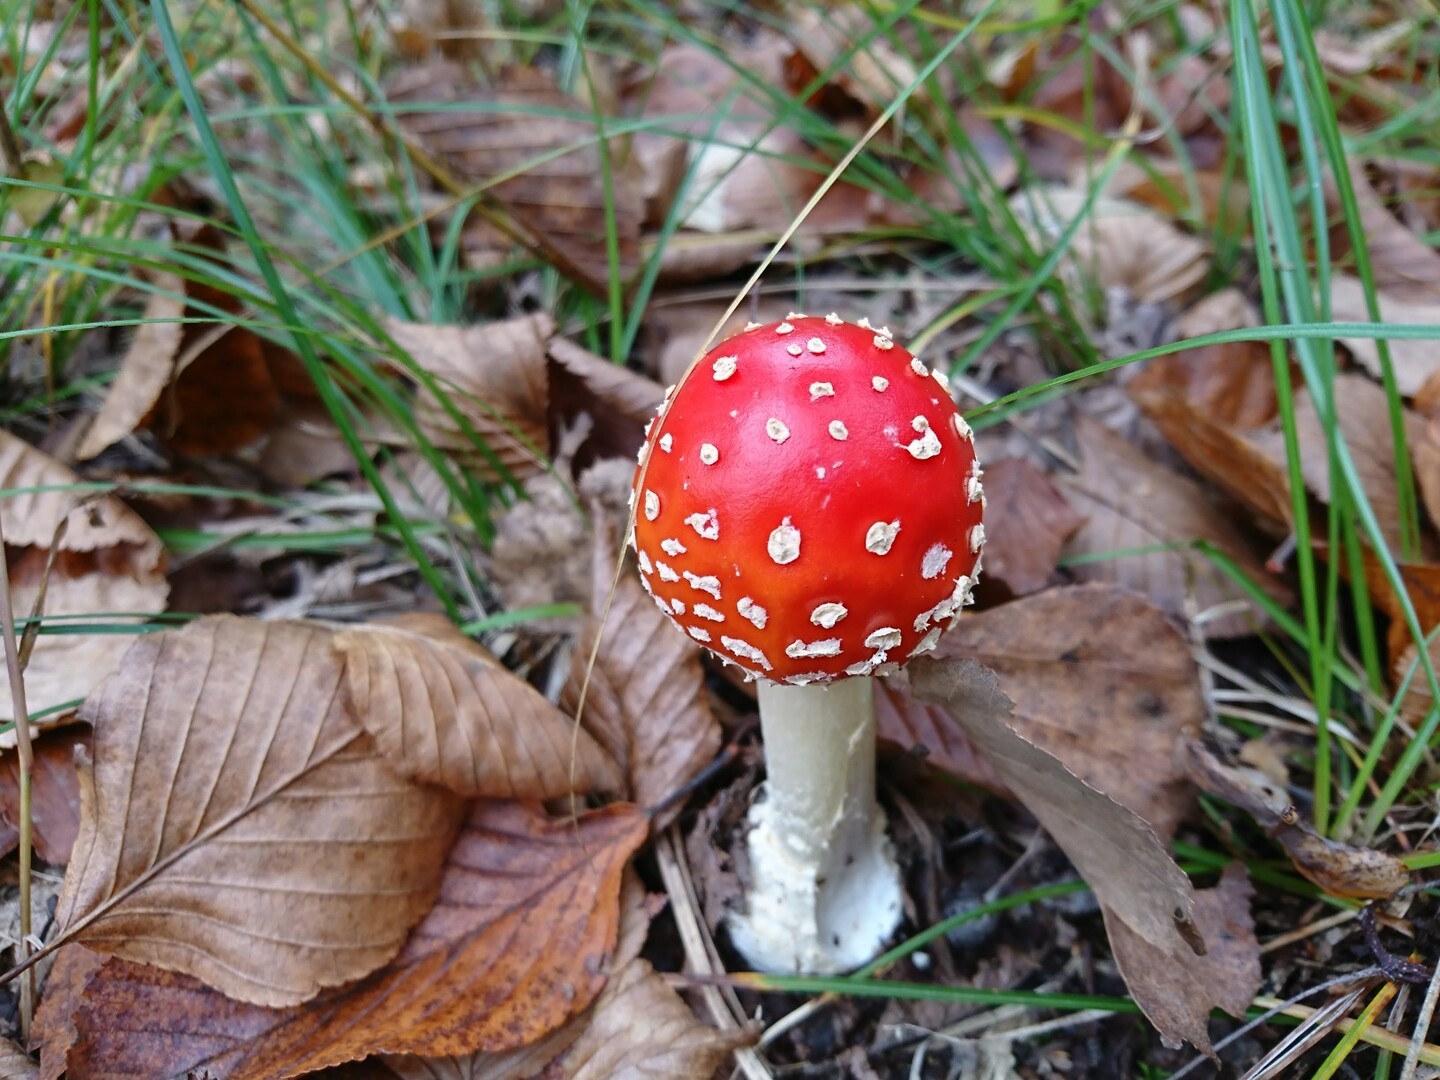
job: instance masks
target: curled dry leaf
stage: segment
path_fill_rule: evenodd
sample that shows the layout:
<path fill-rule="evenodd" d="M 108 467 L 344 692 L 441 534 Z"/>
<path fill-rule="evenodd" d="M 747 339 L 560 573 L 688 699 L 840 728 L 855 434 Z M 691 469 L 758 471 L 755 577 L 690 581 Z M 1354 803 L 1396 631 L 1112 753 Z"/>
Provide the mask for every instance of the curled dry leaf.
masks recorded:
<path fill-rule="evenodd" d="M 633 799 L 647 808 L 663 802 L 714 758 L 721 743 L 720 729 L 709 704 L 698 647 L 675 628 L 638 583 L 636 573 L 623 573 L 615 580 L 616 561 L 611 543 L 603 530 L 597 532 L 593 550 L 591 607 L 576 649 L 561 701 L 574 712 L 585 690 L 584 724 L 624 768 Z M 596 660 L 586 688 L 586 676 L 592 651 Z"/>
<path fill-rule="evenodd" d="M 64 466 L 9 433 L 0 431 L 0 489 L 15 491 L 0 503 L 10 555 L 12 602 L 17 616 L 29 615 L 44 585 L 44 614 L 51 617 L 104 614 L 107 625 L 123 626 L 163 610 L 169 590 L 164 577 L 164 548 L 157 535 L 134 513 L 114 496 L 94 496 L 67 490 L 80 479 Z M 116 665 L 133 638 L 125 633 L 48 634 L 37 638 L 25 675 L 26 703 L 31 714 L 86 696 Z M 0 667 L 0 720 L 14 720 L 8 673 Z M 46 564 L 54 556 L 54 565 L 46 582 Z"/>
<path fill-rule="evenodd" d="M 985 464 L 985 491 L 988 501 L 985 524 L 987 539 L 984 583 L 999 582 L 1011 596 L 1023 596 L 1046 587 L 1065 543 L 1085 522 L 1041 469 L 1025 458 L 1008 458 Z"/>
<path fill-rule="evenodd" d="M 636 959 L 619 973 L 605 989 L 586 1030 L 564 1059 L 562 1075 L 568 1080 L 686 1080 L 714 1075 L 737 1048 L 752 1045 L 759 1036 L 758 1026 L 723 1032 L 699 1021 L 690 1008 L 646 960 Z"/>
<path fill-rule="evenodd" d="M 1168 839 L 1194 804 L 1194 791 L 1185 772 L 1174 763 L 1176 747 L 1184 734 L 1198 732 L 1206 716 L 1197 670 L 1188 641 L 1165 613 L 1134 592 L 1101 583 L 1053 589 L 962 618 L 942 639 L 936 656 L 973 659 L 995 673 L 1000 690 L 1015 703 L 1009 724 L 1020 736 L 1056 757 L 1077 776 L 1146 821 L 1161 839 Z"/>
<path fill-rule="evenodd" d="M 943 705 L 1018 797 L 1060 845 L 1100 900 L 1143 939 L 1163 949 L 1185 949 L 1196 940 L 1191 916 L 1192 894 L 1190 883 L 1149 825 L 1134 813 L 1084 782 L 1053 756 L 1017 732 L 1012 719 L 1013 704 L 999 688 L 996 675 L 973 661 L 919 657 L 907 665 L 916 696 Z"/>
<path fill-rule="evenodd" d="M 479 801 L 450 852 L 438 901 L 391 964 L 359 983 L 327 991 L 313 1002 L 285 1009 L 266 1009 L 228 999 L 181 974 L 111 958 L 72 997 L 68 1018 L 58 1005 L 42 1028 L 47 1074 L 68 1066 L 75 1077 L 104 1066 L 113 1076 L 169 1076 L 203 1068 L 220 1080 L 260 1080 L 292 1076 L 382 1053 L 443 1057 L 526 1045 L 559 1027 L 593 1001 L 605 984 L 608 956 L 616 945 L 622 872 L 646 834 L 646 819 L 634 807 L 620 803 L 576 819 L 552 819 L 520 803 Z M 67 1043 L 66 1018 L 75 1034 Z"/>
<path fill-rule="evenodd" d="M 1246 538 L 1201 485 L 1165 466 L 1098 423 L 1081 416 L 1074 427 L 1083 461 L 1079 474 L 1060 478 L 1062 490 L 1087 520 L 1075 534 L 1067 550 L 1074 554 L 1105 554 L 1161 544 L 1185 545 L 1196 541 L 1208 541 L 1235 562 L 1246 576 L 1282 603 L 1288 598 L 1288 589 L 1268 572 Z M 1192 590 L 1199 611 L 1240 601 L 1249 607 L 1248 597 L 1201 554 L 1182 549 L 1095 560 L 1071 568 L 1078 578 L 1115 582 L 1136 589 L 1171 614 L 1186 615 Z M 1208 636 L 1223 637 L 1252 632 L 1256 618 L 1244 611 L 1205 620 L 1203 628 Z"/>
<path fill-rule="evenodd" d="M 1376 850 L 1347 845 L 1318 836 L 1300 818 L 1283 790 L 1276 789 L 1258 769 L 1227 766 L 1199 742 L 1191 741 L 1185 745 L 1184 762 L 1191 777 L 1200 788 L 1235 805 L 1248 814 L 1282 845 L 1301 875 L 1334 896 L 1370 899 L 1388 899 L 1410 883 L 1410 874 L 1397 859 Z"/>
<path fill-rule="evenodd" d="M 30 809 L 34 849 L 41 859 L 54 866 L 67 864 L 80 824 L 80 793 L 75 757 L 87 750 L 90 742 L 88 730 L 78 725 L 44 733 L 34 743 L 34 762 L 31 780 Z M 21 809 L 18 754 L 11 750 L 0 763 L 0 820 L 5 828 L 7 854 L 18 841 Z"/>
<path fill-rule="evenodd" d="M 664 397 L 664 388 L 653 380 L 620 364 L 612 363 L 561 337 L 551 339 L 548 354 L 550 429 L 554 432 L 574 431 L 587 424 L 583 440 L 570 456 L 572 472 L 577 475 L 595 462 L 612 456 L 633 460 L 643 440 L 643 429 Z"/>
<path fill-rule="evenodd" d="M 1131 992 L 1154 1025 L 1177 1047 L 1183 1038 L 1218 1062 L 1208 1035 L 1207 1022 L 1215 1007 L 1235 1017 L 1243 1017 L 1262 985 L 1260 950 L 1249 908 L 1253 890 L 1243 864 L 1236 862 L 1227 866 L 1217 887 L 1195 892 L 1195 921 L 1208 947 L 1205 956 L 1164 952 L 1134 934 L 1123 922 L 1105 911 L 1106 928 L 1116 963 Z"/>
<path fill-rule="evenodd" d="M 508 68 L 491 87 L 478 84 L 466 68 L 446 61 L 407 67 L 389 87 L 390 102 L 411 109 L 400 116 L 403 127 L 463 179 L 483 185 L 484 194 L 524 228 L 534 244 L 559 269 L 603 297 L 613 276 L 628 280 L 640 263 L 639 235 L 644 206 L 639 169 L 624 149 L 624 140 L 605 134 L 591 108 L 560 91 L 550 76 L 535 67 Z M 607 237 L 613 229 L 620 264 L 612 270 L 607 253 Z M 438 106 L 434 112 L 418 111 L 424 105 Z"/>
<path fill-rule="evenodd" d="M 372 735 L 379 750 L 396 772 L 420 783 L 438 784 L 466 797 L 549 799 L 576 793 L 617 790 L 623 779 L 610 755 L 538 691 L 503 666 L 441 615 L 414 614 L 389 623 L 339 631 L 333 641 L 344 667 L 345 690 L 351 714 Z"/>
<path fill-rule="evenodd" d="M 504 471 L 520 480 L 543 470 L 548 453 L 546 347 L 555 326 L 549 316 L 541 314 L 474 326 L 436 326 L 389 320 L 385 327 L 396 342 L 438 384 L 435 391 L 423 383 L 416 393 L 415 416 L 422 433 L 440 448 L 464 452 L 468 469 L 493 480 Z"/>
<path fill-rule="evenodd" d="M 55 918 L 62 935 L 107 953 L 191 974 L 238 1000 L 279 1007 L 305 1001 L 323 988 L 364 976 L 392 958 L 437 896 L 442 864 L 464 808 L 450 792 L 402 780 L 344 706 L 341 667 L 328 631 L 301 624 L 209 616 L 175 632 L 147 635 L 130 648 L 120 669 L 88 700 L 83 714 L 93 725 L 94 761 L 79 768 L 83 818 Z"/>
<path fill-rule="evenodd" d="M 0 1080 L 33 1080 L 40 1074 L 37 1064 L 17 1043 L 10 1039 L 0 1039 Z"/>
<path fill-rule="evenodd" d="M 945 707 L 918 700 L 900 678 L 874 679 L 877 732 L 879 738 L 897 745 L 909 754 L 948 774 L 1006 797 L 1014 797 L 999 774 L 984 755 L 978 751 Z"/>
<path fill-rule="evenodd" d="M 1132 300 L 1146 304 L 1175 302 L 1200 284 L 1209 266 L 1208 247 L 1198 239 L 1179 231 L 1169 219 L 1135 202 L 1101 196 L 1095 200 L 1085 221 L 1078 227 L 1065 258 L 1065 266 L 1085 282 L 1098 284 L 1106 290 L 1120 290 Z M 1083 189 L 1054 186 L 1026 189 L 1010 197 L 1011 209 L 1032 231 L 1035 241 L 1048 250 L 1084 208 L 1088 195 Z"/>

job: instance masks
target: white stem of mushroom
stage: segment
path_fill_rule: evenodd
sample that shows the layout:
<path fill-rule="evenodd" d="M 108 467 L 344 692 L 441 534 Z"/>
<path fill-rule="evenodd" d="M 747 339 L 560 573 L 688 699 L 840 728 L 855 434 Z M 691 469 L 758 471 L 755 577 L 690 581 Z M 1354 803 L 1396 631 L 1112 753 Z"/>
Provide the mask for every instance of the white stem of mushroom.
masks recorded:
<path fill-rule="evenodd" d="M 877 956 L 900 923 L 902 884 L 875 793 L 876 734 L 872 678 L 852 677 L 827 685 L 794 686 L 760 682 L 759 701 L 768 777 L 763 798 L 752 807 L 747 847 L 751 882 L 746 911 L 732 918 L 731 937 L 744 958 L 760 971 L 830 975 L 855 969 Z"/>

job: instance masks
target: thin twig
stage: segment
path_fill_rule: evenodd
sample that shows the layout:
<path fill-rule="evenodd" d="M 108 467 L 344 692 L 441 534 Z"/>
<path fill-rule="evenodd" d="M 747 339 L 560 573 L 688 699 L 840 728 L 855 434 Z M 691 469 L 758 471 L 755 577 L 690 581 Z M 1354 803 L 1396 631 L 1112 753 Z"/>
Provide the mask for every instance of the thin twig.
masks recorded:
<path fill-rule="evenodd" d="M 0 516 L 0 626 L 11 693 L 19 763 L 20 812 L 19 831 L 19 907 L 20 941 L 16 952 L 23 963 L 29 956 L 31 933 L 31 779 L 33 760 L 29 718 L 14 619 L 2 516 Z M 20 1027 L 22 1038 L 28 1040 L 34 1013 L 36 994 L 35 972 L 30 968 L 20 986 Z"/>

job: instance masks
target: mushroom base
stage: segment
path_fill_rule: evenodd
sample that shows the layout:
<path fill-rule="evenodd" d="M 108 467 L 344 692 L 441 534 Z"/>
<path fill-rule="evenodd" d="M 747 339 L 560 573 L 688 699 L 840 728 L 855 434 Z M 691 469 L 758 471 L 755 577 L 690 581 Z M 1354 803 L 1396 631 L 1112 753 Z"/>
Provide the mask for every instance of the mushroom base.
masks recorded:
<path fill-rule="evenodd" d="M 736 948 L 755 969 L 769 972 L 826 975 L 851 971 L 877 956 L 899 925 L 902 912 L 901 882 L 892 847 L 885 834 L 885 818 L 875 800 L 875 722 L 872 679 L 858 676 L 827 686 L 789 686 L 761 682 L 759 693 L 768 777 L 763 800 L 752 807 L 747 845 L 751 882 L 745 912 L 732 918 L 729 929 Z"/>

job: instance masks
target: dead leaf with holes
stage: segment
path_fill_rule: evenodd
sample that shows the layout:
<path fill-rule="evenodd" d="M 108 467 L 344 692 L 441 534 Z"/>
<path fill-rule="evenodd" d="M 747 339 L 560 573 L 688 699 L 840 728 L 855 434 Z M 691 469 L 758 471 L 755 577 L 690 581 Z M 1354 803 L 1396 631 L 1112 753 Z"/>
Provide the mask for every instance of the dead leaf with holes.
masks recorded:
<path fill-rule="evenodd" d="M 207 617 L 177 631 L 148 635 L 131 647 L 118 671 L 88 699 L 83 715 L 93 724 L 93 759 L 79 768 L 83 818 L 55 918 L 59 939 L 195 976 L 236 999 L 269 1006 L 294 1005 L 328 987 L 363 977 L 392 958 L 436 898 L 444 859 L 464 809 L 449 791 L 401 779 L 373 739 L 348 713 L 341 664 L 330 632 L 310 624 Z"/>
<path fill-rule="evenodd" d="M 37 638 L 25 674 L 26 705 L 31 715 L 83 698 L 114 669 L 134 638 L 118 628 L 137 624 L 165 608 L 168 592 L 163 545 L 154 532 L 118 498 L 73 490 L 81 480 L 66 467 L 7 432 L 0 432 L 0 489 L 15 492 L 0 501 L 7 543 L 12 604 L 17 617 L 29 616 L 44 588 L 43 614 L 61 629 L 68 623 L 98 621 L 117 632 L 47 634 Z M 8 673 L 0 669 L 0 719 L 14 719 Z"/>
<path fill-rule="evenodd" d="M 312 1003 L 273 1010 L 228 999 L 187 976 L 111 957 L 85 978 L 83 970 L 66 981 L 81 986 L 51 1007 L 47 994 L 37 1032 L 47 1076 L 84 1076 L 103 1066 L 113 1075 L 160 1076 L 202 1068 L 228 1080 L 291 1076 L 381 1053 L 443 1058 L 524 1046 L 561 1026 L 588 1006 L 605 986 L 619 928 L 622 873 L 647 834 L 647 819 L 632 806 L 620 803 L 576 818 L 548 818 L 536 808 L 513 802 L 481 800 L 475 804 L 446 862 L 438 900 L 389 964 L 362 981 L 326 991 Z"/>
<path fill-rule="evenodd" d="M 543 471 L 548 457 L 546 348 L 554 329 L 553 319 L 542 314 L 471 326 L 437 326 L 388 320 L 386 330 L 434 384 L 422 381 L 416 393 L 415 414 L 420 431 L 439 448 L 462 454 L 469 470 L 492 481 L 505 474 L 521 480 Z"/>
<path fill-rule="evenodd" d="M 623 781 L 613 759 L 587 732 L 574 730 L 574 721 L 440 615 L 415 613 L 390 622 L 336 632 L 333 643 L 344 667 L 344 693 L 351 715 L 371 734 L 382 757 L 401 775 L 422 784 L 437 784 L 467 797 L 549 799 L 580 793 L 617 790 Z"/>
<path fill-rule="evenodd" d="M 1076 230 L 1061 267 L 1079 282 L 1121 292 L 1133 302 L 1148 304 L 1175 303 L 1198 287 L 1210 268 L 1208 245 L 1176 228 L 1169 218 L 1132 201 L 1099 196 L 1086 212 L 1087 190 L 1047 185 L 1023 190 L 1010 197 L 1010 208 L 1031 233 L 1032 239 L 1043 251 L 1053 248 L 1068 225 L 1084 212 L 1085 217 Z"/>
<path fill-rule="evenodd" d="M 521 226 L 532 242 L 561 272 L 604 297 L 613 277 L 628 281 L 639 266 L 643 196 L 639 170 L 626 145 L 588 105 L 560 91 L 551 76 L 535 67 L 509 67 L 489 85 L 480 84 L 461 64 L 437 61 L 406 67 L 388 86 L 389 103 L 405 108 L 399 118 L 404 129 L 466 183 L 483 185 L 484 196 Z M 619 260 L 613 268 L 607 250 L 612 234 Z"/>
<path fill-rule="evenodd" d="M 591 611 L 579 638 L 562 703 L 574 713 L 584 691 L 584 725 L 625 769 L 631 797 L 642 806 L 654 807 L 677 791 L 716 756 L 722 735 L 708 699 L 698 647 L 686 636 L 676 633 L 674 625 L 642 588 L 633 570 L 614 581 L 616 558 L 610 539 L 602 531 L 593 542 Z M 673 810 L 659 819 L 659 828 L 679 811 Z M 596 657 L 593 669 L 588 664 L 593 651 Z"/>
<path fill-rule="evenodd" d="M 1079 416 L 1074 428 L 1081 455 L 1081 472 L 1057 478 L 1068 499 L 1087 518 L 1067 547 L 1070 555 L 1105 556 L 1074 565 L 1071 571 L 1081 579 L 1113 582 L 1139 591 L 1172 615 L 1188 616 L 1192 593 L 1199 612 L 1218 607 L 1226 613 L 1205 620 L 1202 628 L 1208 636 L 1223 637 L 1252 632 L 1258 619 L 1245 593 L 1200 553 L 1185 548 L 1198 540 L 1211 544 L 1237 564 L 1245 576 L 1283 604 L 1289 596 L 1287 587 L 1266 570 L 1251 541 L 1204 487 L 1163 464 L 1093 420 Z M 1147 549 L 1166 544 L 1174 549 L 1124 555 L 1132 549 Z"/>

